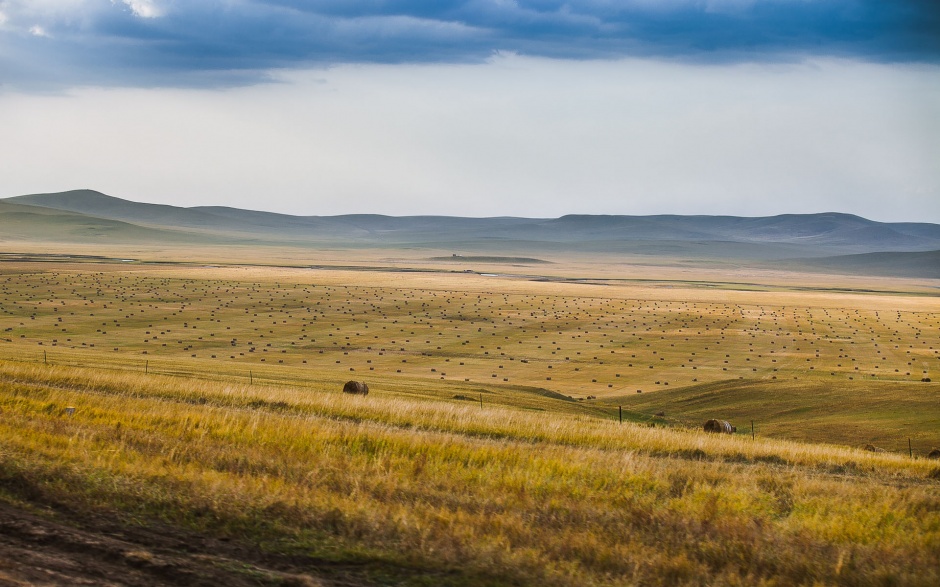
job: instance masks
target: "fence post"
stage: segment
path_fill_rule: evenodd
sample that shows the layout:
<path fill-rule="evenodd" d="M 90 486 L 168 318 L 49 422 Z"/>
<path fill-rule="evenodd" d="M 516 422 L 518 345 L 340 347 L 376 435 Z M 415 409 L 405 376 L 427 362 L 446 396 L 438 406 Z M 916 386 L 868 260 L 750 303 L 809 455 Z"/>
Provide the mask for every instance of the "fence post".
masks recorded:
<path fill-rule="evenodd" d="M 755 440 L 754 422 L 752 419 L 751 424 L 752 440 Z"/>
<path fill-rule="evenodd" d="M 45 350 L 43 351 L 44 361 L 43 359 L 44 364 L 47 364 L 47 352 Z"/>
<path fill-rule="evenodd" d="M 145 361 L 145 374 L 148 374 L 149 372 L 149 360 Z"/>
<path fill-rule="evenodd" d="M 912 459 L 913 457 L 913 456 L 911 440 L 912 439 L 908 438 L 909 450 L 909 454 Z"/>
<path fill-rule="evenodd" d="M 622 406 L 618 406 L 619 416 L 619 423 L 623 424 L 622 423 Z"/>
<path fill-rule="evenodd" d="M 480 393 L 480 404 L 481 410 L 483 407 L 483 402 L 482 393 Z"/>
<path fill-rule="evenodd" d="M 252 372 L 253 371 L 249 370 L 249 377 L 250 385 L 254 384 L 253 383 L 253 377 Z"/>

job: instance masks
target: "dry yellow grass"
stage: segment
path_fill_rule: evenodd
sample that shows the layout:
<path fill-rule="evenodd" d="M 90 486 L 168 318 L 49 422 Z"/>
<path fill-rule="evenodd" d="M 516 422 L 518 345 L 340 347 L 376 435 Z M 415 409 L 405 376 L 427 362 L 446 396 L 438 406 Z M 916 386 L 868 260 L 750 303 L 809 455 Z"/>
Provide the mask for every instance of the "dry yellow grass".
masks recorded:
<path fill-rule="evenodd" d="M 940 542 L 940 483 L 935 463 L 829 446 L 714 436 L 565 415 L 385 396 L 353 397 L 330 390 L 252 387 L 66 368 L 0 364 L 4 485 L 13 499 L 68 503 L 81 509 L 151 518 L 266 545 L 270 549 L 355 560 L 384 560 L 411 567 L 416 575 L 445 570 L 453 584 L 700 584 L 809 584 L 818 582 L 930 584 L 940 576 L 935 555 Z"/>
<path fill-rule="evenodd" d="M 774 384 L 809 390 L 839 385 L 847 397 L 892 384 L 916 385 L 937 366 L 940 323 L 937 300 L 911 286 L 906 294 L 797 291 L 779 284 L 722 290 L 681 282 L 574 284 L 471 275 L 257 268 L 8 263 L 0 280 L 0 497 L 21 504 L 66 504 L 83 513 L 165 523 L 243 540 L 266 550 L 388 566 L 394 582 L 509 585 L 726 584 L 935 584 L 940 578 L 940 470 L 936 462 L 827 444 L 807 444 L 777 439 L 709 436 L 695 430 L 616 423 L 613 398 L 685 387 L 738 381 L 755 404 Z M 373 390 L 367 398 L 339 393 L 346 379 L 365 379 Z"/>
<path fill-rule="evenodd" d="M 738 378 L 819 381 L 850 387 L 854 381 L 920 381 L 940 364 L 940 314 L 936 297 L 811 291 L 717 291 L 696 286 L 623 284 L 603 286 L 457 275 L 390 272 L 289 270 L 262 268 L 146 268 L 118 266 L 29 266 L 10 266 L 0 290 L 0 357 L 25 360 L 43 355 L 61 363 L 133 368 L 148 360 L 154 370 L 240 376 L 276 364 L 280 378 L 316 377 L 439 380 L 542 388 L 579 398 L 615 395 Z"/>

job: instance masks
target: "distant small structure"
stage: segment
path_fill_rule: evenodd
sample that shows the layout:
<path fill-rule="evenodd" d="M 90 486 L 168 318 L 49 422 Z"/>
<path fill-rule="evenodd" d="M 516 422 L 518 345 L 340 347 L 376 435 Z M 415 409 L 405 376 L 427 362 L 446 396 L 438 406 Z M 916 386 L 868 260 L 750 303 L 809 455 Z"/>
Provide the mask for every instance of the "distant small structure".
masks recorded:
<path fill-rule="evenodd" d="M 368 395 L 369 391 L 369 387 L 365 382 L 349 381 L 343 386 L 343 392 L 345 393 L 361 395 Z"/>
<path fill-rule="evenodd" d="M 736 432 L 736 427 L 732 425 L 727 421 L 714 419 L 710 419 L 705 422 L 704 427 L 704 432 L 717 433 L 722 433 L 731 434 Z"/>

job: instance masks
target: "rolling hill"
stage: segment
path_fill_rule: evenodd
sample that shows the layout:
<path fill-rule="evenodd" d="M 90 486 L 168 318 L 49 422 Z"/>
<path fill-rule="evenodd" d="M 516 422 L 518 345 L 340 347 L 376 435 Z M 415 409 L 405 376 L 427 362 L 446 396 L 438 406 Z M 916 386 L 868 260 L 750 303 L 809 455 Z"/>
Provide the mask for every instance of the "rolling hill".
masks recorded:
<path fill-rule="evenodd" d="M 380 215 L 298 216 L 215 206 L 180 207 L 136 202 L 113 197 L 89 189 L 64 192 L 27 195 L 0 200 L 0 238 L 20 240 L 34 238 L 65 242 L 127 242 L 146 241 L 212 243 L 250 242 L 308 247 L 342 246 L 442 248 L 477 254 L 513 254 L 574 251 L 633 254 L 693 259 L 725 259 L 759 261 L 787 260 L 782 265 L 793 269 L 828 270 L 894 275 L 936 277 L 936 251 L 940 249 L 940 225 L 924 223 L 882 223 L 843 213 L 799 214 L 760 217 L 655 215 L 649 216 L 569 215 L 553 219 L 507 217 L 473 218 L 434 216 L 393 217 Z M 849 257 L 874 253 L 894 255 L 890 257 Z"/>
<path fill-rule="evenodd" d="M 143 243 L 159 242 L 204 244 L 209 240 L 200 235 L 174 229 L 150 227 L 122 221 L 59 209 L 21 204 L 10 200 L 0 200 L 0 243 L 8 247 L 12 244 L 20 242 L 43 241 L 70 243 L 130 243 L 134 242 Z"/>
<path fill-rule="evenodd" d="M 784 267 L 791 265 L 794 269 L 832 273 L 897 277 L 916 276 L 936 279 L 940 279 L 940 249 L 931 251 L 901 252 L 880 252 L 794 260 L 782 263 Z"/>

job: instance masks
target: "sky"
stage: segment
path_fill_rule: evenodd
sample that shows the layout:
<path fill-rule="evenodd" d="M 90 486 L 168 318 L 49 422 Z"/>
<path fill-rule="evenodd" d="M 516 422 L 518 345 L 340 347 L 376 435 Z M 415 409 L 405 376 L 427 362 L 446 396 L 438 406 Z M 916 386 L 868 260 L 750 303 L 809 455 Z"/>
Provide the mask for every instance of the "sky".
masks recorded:
<path fill-rule="evenodd" d="M 358 213 L 552 217 L 568 214 L 727 214 L 748 216 L 839 211 L 885 221 L 940 221 L 940 1 L 925 0 L 253 0 L 0 0 L 0 197 L 84 188 L 131 200 L 187 206 L 223 205 L 304 215 Z"/>

